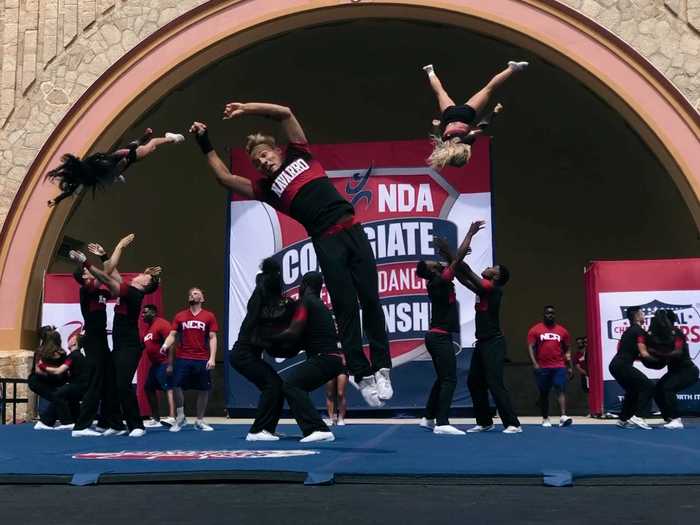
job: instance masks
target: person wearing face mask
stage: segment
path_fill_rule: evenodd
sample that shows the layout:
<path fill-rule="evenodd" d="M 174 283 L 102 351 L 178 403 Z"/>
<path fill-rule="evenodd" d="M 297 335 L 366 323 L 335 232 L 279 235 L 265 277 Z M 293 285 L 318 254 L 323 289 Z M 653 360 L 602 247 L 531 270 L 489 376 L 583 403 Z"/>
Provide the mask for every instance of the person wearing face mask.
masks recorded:
<path fill-rule="evenodd" d="M 151 419 L 144 423 L 144 427 L 161 427 L 160 412 L 158 397 L 158 392 L 162 392 L 167 399 L 169 417 L 162 421 L 170 425 L 175 423 L 175 406 L 172 388 L 168 381 L 169 377 L 166 372 L 168 357 L 167 353 L 161 352 L 162 346 L 170 332 L 171 324 L 166 320 L 158 316 L 158 308 L 152 304 L 148 304 L 143 307 L 142 318 L 146 326 L 146 330 L 143 336 L 144 350 L 151 365 L 144 386 L 144 390 L 147 396 L 151 410 Z"/>
<path fill-rule="evenodd" d="M 214 431 L 213 427 L 205 423 L 204 418 L 212 385 L 210 372 L 215 366 L 218 325 L 215 315 L 202 307 L 205 300 L 204 292 L 196 286 L 188 290 L 188 308 L 177 313 L 173 320 L 170 333 L 161 347 L 161 353 L 168 355 L 167 374 L 172 376 L 172 383 L 176 408 L 176 416 L 174 424 L 170 428 L 170 432 L 179 432 L 187 423 L 184 411 L 184 390 L 198 390 L 194 428 L 203 431 Z M 175 349 L 176 337 L 179 341 L 177 353 Z"/>
<path fill-rule="evenodd" d="M 542 416 L 542 426 L 547 428 L 552 426 L 549 416 L 549 394 L 553 386 L 557 394 L 557 399 L 560 410 L 559 427 L 570 426 L 574 422 L 566 413 L 566 397 L 565 392 L 567 381 L 573 374 L 570 350 L 569 352 L 570 338 L 568 330 L 556 322 L 555 307 L 547 304 L 544 308 L 543 321 L 532 326 L 528 333 L 527 339 L 529 355 L 532 362 L 539 395 L 538 403 L 540 407 Z"/>

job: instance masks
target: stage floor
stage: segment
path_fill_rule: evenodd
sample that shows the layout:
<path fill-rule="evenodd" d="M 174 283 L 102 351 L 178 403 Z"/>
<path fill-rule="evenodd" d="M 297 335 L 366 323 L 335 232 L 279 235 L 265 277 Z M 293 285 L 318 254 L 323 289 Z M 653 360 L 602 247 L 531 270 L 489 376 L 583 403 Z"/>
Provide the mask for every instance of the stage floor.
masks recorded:
<path fill-rule="evenodd" d="M 538 479 L 546 484 L 565 485 L 594 478 L 653 476 L 700 477 L 700 425 L 693 421 L 684 431 L 652 430 L 621 430 L 612 425 L 577 424 L 571 427 L 546 429 L 536 425 L 525 425 L 523 434 L 505 435 L 500 432 L 454 436 L 435 435 L 413 424 L 356 424 L 333 428 L 337 440 L 329 443 L 299 444 L 300 432 L 295 425 L 281 425 L 278 431 L 286 435 L 277 442 L 245 442 L 248 425 L 236 424 L 215 425 L 215 432 L 197 432 L 190 425 L 178 433 L 169 433 L 166 428 L 150 430 L 143 438 L 114 437 L 74 438 L 66 431 L 35 431 L 30 424 L 0 426 L 0 483 L 62 483 L 85 484 L 123 482 L 227 480 L 304 481 L 310 484 L 375 479 L 487 479 L 513 482 L 520 478 Z"/>

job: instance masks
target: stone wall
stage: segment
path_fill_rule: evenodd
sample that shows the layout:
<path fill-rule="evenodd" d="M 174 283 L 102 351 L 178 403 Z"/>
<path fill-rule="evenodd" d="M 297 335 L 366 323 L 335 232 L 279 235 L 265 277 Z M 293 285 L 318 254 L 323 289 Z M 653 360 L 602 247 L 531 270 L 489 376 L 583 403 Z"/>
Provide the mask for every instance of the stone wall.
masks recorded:
<path fill-rule="evenodd" d="M 4 352 L 0 353 L 0 378 L 27 378 L 31 370 L 33 353 L 26 351 L 17 351 L 13 352 Z M 15 393 L 13 385 L 8 385 L 6 394 L 8 398 L 22 398 L 29 399 L 28 403 L 18 404 L 16 410 L 16 417 L 18 422 L 29 420 L 34 417 L 35 395 L 27 389 L 26 384 L 19 384 Z M 6 422 L 12 422 L 12 408 L 8 403 L 5 416 Z"/>

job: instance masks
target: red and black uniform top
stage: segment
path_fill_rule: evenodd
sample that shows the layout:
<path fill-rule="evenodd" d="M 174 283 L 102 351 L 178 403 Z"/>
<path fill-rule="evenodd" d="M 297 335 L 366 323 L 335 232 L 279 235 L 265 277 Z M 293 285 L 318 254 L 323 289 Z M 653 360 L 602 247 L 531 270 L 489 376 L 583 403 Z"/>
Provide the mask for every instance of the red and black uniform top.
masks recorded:
<path fill-rule="evenodd" d="M 153 364 L 158 364 L 165 363 L 168 359 L 167 354 L 160 353 L 161 347 L 170 333 L 171 329 L 170 323 L 166 320 L 157 316 L 148 327 L 143 337 L 144 349 L 149 360 Z"/>
<path fill-rule="evenodd" d="M 574 354 L 573 362 L 576 364 L 580 367 L 585 371 L 588 372 L 587 363 L 586 353 L 584 352 L 579 351 Z"/>
<path fill-rule="evenodd" d="M 116 344 L 133 344 L 142 345 L 139 332 L 138 325 L 142 302 L 145 294 L 141 291 L 130 285 L 123 283 L 120 286 L 119 293 L 114 311 L 113 330 L 113 337 Z"/>
<path fill-rule="evenodd" d="M 459 331 L 458 320 L 458 313 L 455 289 L 453 282 L 454 276 L 454 271 L 449 267 L 443 269 L 441 273 L 436 273 L 427 283 L 427 289 L 429 298 L 431 302 L 431 311 L 430 332 L 439 333 L 449 333 Z"/>
<path fill-rule="evenodd" d="M 630 365 L 633 365 L 634 361 L 640 358 L 638 346 L 639 343 L 646 344 L 647 336 L 647 332 L 640 326 L 636 324 L 633 324 L 624 331 L 618 344 L 617 353 L 615 357 Z"/>
<path fill-rule="evenodd" d="M 321 354 L 336 353 L 341 353 L 337 342 L 339 341 L 333 317 L 322 301 L 320 297 L 312 293 L 307 293 L 301 300 L 294 314 L 292 321 L 296 320 L 305 321 L 305 326 L 301 340 L 301 345 L 306 351 L 308 357 Z"/>
<path fill-rule="evenodd" d="M 85 281 L 79 280 L 80 285 L 79 298 L 81 311 L 84 321 L 84 329 L 88 337 L 97 334 L 106 334 L 107 321 L 106 308 L 107 303 L 110 298 L 110 294 L 108 290 L 101 287 L 99 282 L 94 279 L 89 279 Z"/>
<path fill-rule="evenodd" d="M 502 335 L 500 328 L 499 312 L 503 293 L 501 287 L 496 285 L 491 281 L 486 279 L 482 279 L 482 283 L 483 291 L 478 292 L 475 304 L 476 316 L 475 314 L 476 334 L 477 341 L 485 341 Z"/>
<path fill-rule="evenodd" d="M 83 349 L 73 351 L 69 354 L 64 362 L 69 368 L 69 383 L 74 384 L 78 384 L 86 388 L 88 387 L 93 373 L 93 365 L 86 357 Z"/>
<path fill-rule="evenodd" d="M 674 350 L 681 350 L 680 356 L 670 358 L 667 363 L 668 371 L 672 373 L 674 371 L 695 366 L 690 356 L 689 348 L 686 336 L 683 333 L 680 329 L 674 329 Z"/>
<path fill-rule="evenodd" d="M 347 200 L 343 198 L 331 182 L 321 164 L 311 156 L 308 143 L 289 143 L 287 147 L 284 162 L 271 179 L 265 178 L 259 180 L 252 186 L 256 199 L 263 201 L 279 211 L 288 215 L 302 224 L 312 238 L 321 235 L 345 216 L 354 214 L 354 208 Z"/>

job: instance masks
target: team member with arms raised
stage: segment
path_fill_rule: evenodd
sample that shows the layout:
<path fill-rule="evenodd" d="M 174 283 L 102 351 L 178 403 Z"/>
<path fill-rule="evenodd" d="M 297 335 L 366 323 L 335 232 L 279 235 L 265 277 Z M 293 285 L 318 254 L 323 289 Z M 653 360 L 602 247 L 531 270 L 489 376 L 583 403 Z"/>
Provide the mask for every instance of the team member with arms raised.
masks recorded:
<path fill-rule="evenodd" d="M 564 427 L 572 424 L 574 420 L 566 415 L 566 400 L 565 391 L 568 377 L 572 377 L 573 373 L 571 359 L 569 351 L 570 337 L 568 330 L 556 321 L 554 306 L 550 305 L 544 307 L 543 321 L 532 326 L 527 334 L 528 352 L 533 365 L 537 387 L 540 395 L 538 402 L 541 410 L 543 427 L 552 427 L 549 417 L 549 393 L 553 386 L 557 392 L 557 398 L 560 409 L 560 417 L 559 426 Z"/>
<path fill-rule="evenodd" d="M 289 108 L 273 104 L 257 103 L 231 103 L 226 106 L 224 118 L 235 118 L 247 115 L 257 115 L 271 118 L 280 122 L 289 142 L 284 151 L 278 147 L 273 137 L 260 134 L 249 135 L 246 149 L 255 167 L 264 177 L 254 185 L 249 179 L 231 174 L 213 149 L 204 124 L 195 121 L 191 128 L 219 183 L 241 196 L 262 201 L 301 223 L 310 236 L 329 292 L 344 352 L 347 357 L 349 370 L 353 374 L 365 400 L 370 406 L 378 407 L 393 396 L 390 378 L 391 359 L 383 309 L 379 300 L 376 264 L 373 252 L 362 226 L 355 218 L 354 208 L 334 187 L 320 163 L 312 157 L 304 131 Z M 362 346 L 362 328 L 369 342 L 371 364 L 365 356 Z M 362 309 L 362 324 L 360 320 L 360 305 Z"/>
<path fill-rule="evenodd" d="M 194 429 L 205 431 L 214 431 L 212 427 L 204 422 L 204 418 L 211 388 L 211 371 L 215 366 L 218 325 L 215 315 L 201 306 L 205 300 L 204 294 L 201 289 L 194 287 L 188 291 L 188 308 L 177 313 L 172 323 L 170 333 L 163 344 L 161 351 L 168 354 L 167 374 L 171 374 L 176 408 L 176 419 L 169 431 L 178 433 L 187 422 L 184 413 L 184 390 L 191 389 L 198 391 Z M 179 343 L 177 353 L 174 344 L 177 336 Z"/>

